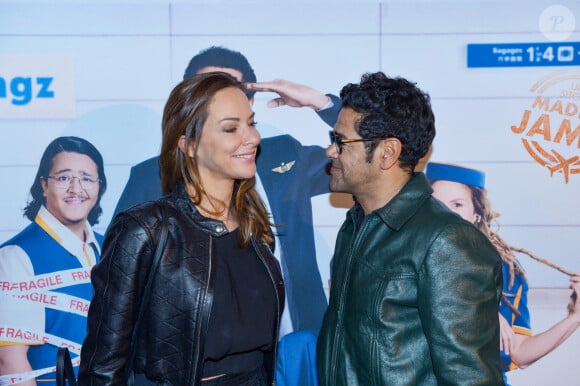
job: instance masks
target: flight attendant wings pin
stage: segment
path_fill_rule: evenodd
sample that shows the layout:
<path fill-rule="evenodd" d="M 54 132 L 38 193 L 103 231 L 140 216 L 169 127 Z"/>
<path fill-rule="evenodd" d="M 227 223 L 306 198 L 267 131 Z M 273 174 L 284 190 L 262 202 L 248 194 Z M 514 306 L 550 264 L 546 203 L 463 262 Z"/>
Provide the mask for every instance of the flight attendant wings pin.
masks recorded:
<path fill-rule="evenodd" d="M 288 172 L 294 165 L 295 163 L 294 159 L 293 161 L 287 162 L 288 163 L 282 162 L 281 165 L 276 167 L 271 170 L 278 173 L 284 173 Z"/>

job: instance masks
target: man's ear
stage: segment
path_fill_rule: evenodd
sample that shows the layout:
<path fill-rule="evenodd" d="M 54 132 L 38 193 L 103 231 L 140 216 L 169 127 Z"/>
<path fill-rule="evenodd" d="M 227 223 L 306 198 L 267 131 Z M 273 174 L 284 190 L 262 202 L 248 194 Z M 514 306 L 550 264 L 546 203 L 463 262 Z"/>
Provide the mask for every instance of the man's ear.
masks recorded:
<path fill-rule="evenodd" d="M 181 151 L 189 157 L 193 158 L 195 155 L 195 144 L 191 141 L 188 145 L 184 134 L 179 138 L 178 142 L 178 146 Z"/>
<path fill-rule="evenodd" d="M 379 162 L 382 169 L 386 170 L 397 164 L 402 150 L 402 145 L 400 141 L 396 138 L 388 138 L 381 141 L 379 145 L 378 152 L 380 156 Z"/>
<path fill-rule="evenodd" d="M 43 177 L 41 175 L 40 180 L 43 193 L 43 197 L 46 197 L 46 192 L 48 188 L 47 180 Z"/>

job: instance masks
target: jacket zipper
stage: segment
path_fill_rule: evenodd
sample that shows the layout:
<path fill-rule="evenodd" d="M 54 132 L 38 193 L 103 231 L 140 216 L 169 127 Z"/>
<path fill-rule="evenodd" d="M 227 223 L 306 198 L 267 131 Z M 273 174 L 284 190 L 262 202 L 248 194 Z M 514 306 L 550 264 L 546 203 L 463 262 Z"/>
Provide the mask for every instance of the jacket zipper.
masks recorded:
<path fill-rule="evenodd" d="M 330 378 L 331 382 L 328 384 L 335 385 L 336 383 L 336 368 L 338 351 L 337 347 L 338 347 L 339 336 L 342 337 L 342 333 L 343 319 L 339 316 L 343 314 L 344 303 L 344 299 L 346 295 L 346 288 L 349 281 L 352 269 L 352 261 L 354 254 L 354 252 L 358 247 L 362 238 L 364 231 L 367 227 L 367 218 L 365 218 L 359 230 L 351 243 L 351 248 L 347 262 L 347 268 L 340 293 L 339 306 L 337 312 L 337 327 L 336 333 L 333 339 L 333 347 L 331 355 L 331 367 Z M 353 225 L 356 231 L 356 222 L 353 221 Z"/>
<path fill-rule="evenodd" d="M 279 294 L 276 282 L 268 265 L 262 255 L 261 251 L 254 238 L 252 238 L 252 243 L 262 263 L 265 267 L 268 273 L 273 285 L 275 293 L 276 304 L 277 312 L 277 319 L 274 331 L 274 361 L 276 360 L 277 356 L 279 327 L 280 323 L 281 311 L 280 307 Z M 275 367 L 274 368 L 274 378 L 273 385 L 275 385 Z M 275 366 L 275 361 L 273 365 Z"/>
<path fill-rule="evenodd" d="M 209 255 L 208 270 L 202 303 L 200 314 L 201 314 L 200 323 L 198 323 L 198 327 L 196 333 L 199 342 L 204 341 L 203 345 L 199 344 L 199 343 L 195 345 L 194 356 L 191 363 L 195 363 L 195 358 L 197 358 L 197 365 L 195 371 L 195 376 L 191 385 L 196 385 L 201 378 L 201 374 L 203 370 L 203 357 L 200 355 L 201 347 L 205 345 L 205 338 L 207 331 L 202 333 L 202 327 L 208 326 L 211 312 L 211 304 L 208 305 L 209 309 L 206 310 L 206 304 L 209 291 L 211 274 L 212 272 L 212 253 L 213 239 L 210 234 L 209 239 Z M 206 316 L 208 320 L 205 320 Z"/>

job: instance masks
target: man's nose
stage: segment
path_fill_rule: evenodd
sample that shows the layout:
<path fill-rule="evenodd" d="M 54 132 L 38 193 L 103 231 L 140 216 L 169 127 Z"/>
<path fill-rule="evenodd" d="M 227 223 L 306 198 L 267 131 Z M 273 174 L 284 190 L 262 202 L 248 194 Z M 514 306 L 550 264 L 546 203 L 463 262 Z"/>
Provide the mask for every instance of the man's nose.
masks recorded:
<path fill-rule="evenodd" d="M 328 159 L 334 159 L 338 157 L 338 152 L 335 145 L 331 143 L 327 147 L 325 153 Z"/>
<path fill-rule="evenodd" d="M 69 186 L 67 190 L 72 191 L 80 191 L 85 189 L 82 187 L 80 178 L 76 177 L 72 177 Z"/>

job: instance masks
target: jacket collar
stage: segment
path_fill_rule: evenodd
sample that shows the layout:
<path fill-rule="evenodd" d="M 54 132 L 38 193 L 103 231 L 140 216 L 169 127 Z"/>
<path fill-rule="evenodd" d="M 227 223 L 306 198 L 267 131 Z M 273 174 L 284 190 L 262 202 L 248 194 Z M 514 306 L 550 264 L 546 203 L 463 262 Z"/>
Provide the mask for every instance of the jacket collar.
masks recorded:
<path fill-rule="evenodd" d="M 383 207 L 376 210 L 368 215 L 376 215 L 388 226 L 393 229 L 398 231 L 409 219 L 413 217 L 420 208 L 424 202 L 430 198 L 433 191 L 423 172 L 416 172 L 412 177 L 404 186 L 396 196 Z M 358 203 L 351 211 L 351 218 L 356 222 L 356 215 L 358 210 L 363 210 Z"/>
<path fill-rule="evenodd" d="M 223 222 L 218 220 L 209 218 L 202 216 L 196 208 L 184 187 L 183 183 L 180 183 L 170 195 L 176 206 L 182 213 L 190 215 L 196 224 L 198 226 L 214 236 L 221 236 L 228 233 L 228 229 Z"/>

